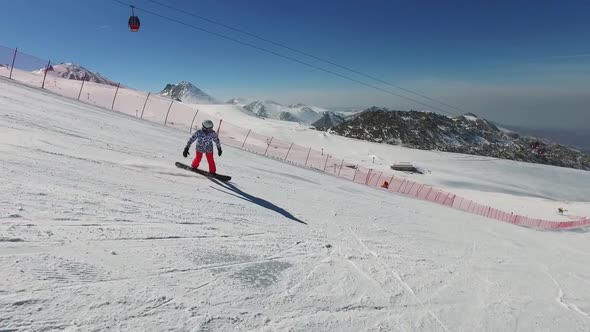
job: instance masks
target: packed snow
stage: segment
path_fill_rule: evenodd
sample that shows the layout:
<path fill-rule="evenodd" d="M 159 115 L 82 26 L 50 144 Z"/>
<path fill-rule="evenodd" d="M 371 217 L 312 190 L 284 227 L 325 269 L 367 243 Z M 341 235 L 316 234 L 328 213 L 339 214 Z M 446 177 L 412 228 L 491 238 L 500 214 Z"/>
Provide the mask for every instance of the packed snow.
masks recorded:
<path fill-rule="evenodd" d="M 226 185 L 174 167 L 189 133 L 74 101 L 0 79 L 0 263 L 0 331 L 96 330 L 187 331 L 368 331 L 423 330 L 431 331 L 534 330 L 586 331 L 590 329 L 590 299 L 589 232 L 542 232 L 498 222 L 422 201 L 407 198 L 228 147 L 217 161 L 219 172 L 234 176 Z M 468 186 L 465 181 L 502 174 L 504 182 L 527 184 L 513 198 L 537 188 L 541 192 L 546 175 L 563 174 L 553 189 L 560 194 L 583 193 L 583 177 L 573 184 L 573 169 L 560 173 L 547 167 L 490 160 L 478 162 L 467 157 L 364 145 L 376 156 L 389 156 L 384 151 L 402 152 L 404 160 L 437 156 L 432 174 L 455 174 L 454 187 Z M 301 129 L 298 137 L 330 140 L 337 147 L 342 139 Z M 499 180 L 490 180 L 488 187 L 503 191 Z M 477 165 L 470 171 L 452 166 Z M 362 146 L 348 140 L 348 150 Z M 268 130 L 279 131 L 279 124 Z"/>

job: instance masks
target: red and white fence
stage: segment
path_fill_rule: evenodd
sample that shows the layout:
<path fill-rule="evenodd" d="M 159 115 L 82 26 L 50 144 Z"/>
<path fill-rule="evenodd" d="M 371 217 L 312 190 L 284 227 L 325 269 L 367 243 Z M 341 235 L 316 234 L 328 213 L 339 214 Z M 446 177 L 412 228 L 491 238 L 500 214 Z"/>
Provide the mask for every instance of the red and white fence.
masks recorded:
<path fill-rule="evenodd" d="M 4 47 L 0 46 L 0 76 L 4 76 L 28 85 L 44 88 L 57 94 L 110 110 L 120 112 L 154 122 L 191 132 L 195 124 L 200 124 L 204 119 L 209 119 L 217 123 L 220 138 L 224 144 L 281 161 L 323 172 L 361 184 L 435 203 L 496 220 L 527 227 L 549 229 L 562 229 L 586 226 L 590 225 L 590 219 L 571 221 L 553 221 L 531 218 L 507 212 L 466 199 L 436 188 L 398 177 L 391 170 L 386 172 L 360 167 L 354 163 L 334 156 L 323 150 L 319 151 L 290 142 L 284 142 L 272 137 L 265 136 L 232 124 L 199 111 L 193 107 L 170 99 L 125 88 L 120 85 L 114 86 L 58 78 L 48 74 L 45 69 L 34 74 L 32 71 L 50 67 L 51 62 Z"/>

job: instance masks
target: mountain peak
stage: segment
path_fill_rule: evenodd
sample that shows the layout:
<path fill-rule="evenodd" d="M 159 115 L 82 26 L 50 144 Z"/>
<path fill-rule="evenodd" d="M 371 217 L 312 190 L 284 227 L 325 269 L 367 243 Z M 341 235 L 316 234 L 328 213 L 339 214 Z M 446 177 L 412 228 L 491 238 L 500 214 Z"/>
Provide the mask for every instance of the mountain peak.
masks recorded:
<path fill-rule="evenodd" d="M 216 104 L 220 103 L 217 100 L 201 90 L 188 81 L 181 81 L 176 84 L 168 83 L 163 90 L 159 92 L 160 95 L 168 97 L 182 102 L 196 104 Z"/>
<path fill-rule="evenodd" d="M 287 106 L 284 106 L 277 102 L 270 100 L 256 100 L 244 106 L 243 107 L 259 116 L 272 119 L 310 124 L 322 118 L 322 113 L 328 110 L 317 107 L 304 105 L 300 103 Z"/>
<path fill-rule="evenodd" d="M 114 86 L 118 86 L 118 83 L 113 81 L 97 72 L 94 72 L 80 65 L 70 62 L 62 63 L 50 66 L 47 71 L 48 75 L 74 80 L 85 80 L 85 81 Z M 45 71 L 45 67 L 40 69 L 32 72 L 38 74 L 43 74 Z"/>

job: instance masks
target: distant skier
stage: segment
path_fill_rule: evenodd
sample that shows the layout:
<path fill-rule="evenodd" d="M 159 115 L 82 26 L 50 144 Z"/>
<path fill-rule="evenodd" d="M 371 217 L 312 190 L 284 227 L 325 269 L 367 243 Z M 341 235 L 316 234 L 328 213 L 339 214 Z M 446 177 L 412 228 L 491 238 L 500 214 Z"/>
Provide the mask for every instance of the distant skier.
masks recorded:
<path fill-rule="evenodd" d="M 202 124 L 202 129 L 196 131 L 189 140 L 183 152 L 185 158 L 190 154 L 189 151 L 191 144 L 196 141 L 196 155 L 192 163 L 192 167 L 196 169 L 199 165 L 203 154 L 206 156 L 209 168 L 209 173 L 216 174 L 216 167 L 213 154 L 213 142 L 215 142 L 219 156 L 222 156 L 222 151 L 220 141 L 217 134 L 213 129 L 213 122 L 210 120 L 205 120 Z"/>

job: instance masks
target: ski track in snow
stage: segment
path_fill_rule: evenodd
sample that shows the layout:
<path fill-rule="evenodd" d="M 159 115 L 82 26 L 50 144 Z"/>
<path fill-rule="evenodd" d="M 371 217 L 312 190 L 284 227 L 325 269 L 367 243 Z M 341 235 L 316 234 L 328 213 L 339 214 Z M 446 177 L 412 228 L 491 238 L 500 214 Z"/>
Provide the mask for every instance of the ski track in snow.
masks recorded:
<path fill-rule="evenodd" d="M 360 237 L 359 237 L 350 226 L 348 228 L 350 232 L 356 239 L 364 249 L 368 252 L 383 266 L 390 272 L 407 292 L 412 296 L 413 300 L 417 302 L 439 325 L 446 331 L 448 330 L 444 323 L 428 308 L 420 301 L 418 299 L 413 289 L 405 282 L 403 280 L 398 273 L 387 264 L 380 259 L 378 254 L 367 247 Z"/>
<path fill-rule="evenodd" d="M 589 314 L 583 311 L 578 307 L 575 304 L 571 303 L 565 301 L 565 296 L 563 290 L 558 282 L 549 271 L 548 268 L 546 272 L 547 275 L 553 282 L 557 288 L 557 296 L 555 299 L 558 304 L 569 310 L 572 310 L 583 316 L 587 317 Z"/>
<path fill-rule="evenodd" d="M 201 176 L 174 167 L 189 134 L 61 98 L 0 79 L 0 304 L 0 331 L 100 330 L 183 331 L 371 331 L 590 330 L 590 301 L 589 232 L 542 232 L 488 220 L 440 206 L 384 192 L 228 147 L 218 162 L 219 171 L 233 176 L 233 191 Z M 291 220 L 286 214 L 305 221 L 307 225 Z"/>

